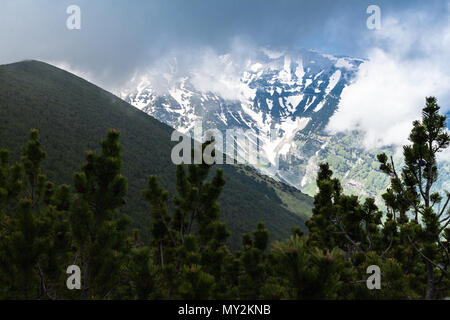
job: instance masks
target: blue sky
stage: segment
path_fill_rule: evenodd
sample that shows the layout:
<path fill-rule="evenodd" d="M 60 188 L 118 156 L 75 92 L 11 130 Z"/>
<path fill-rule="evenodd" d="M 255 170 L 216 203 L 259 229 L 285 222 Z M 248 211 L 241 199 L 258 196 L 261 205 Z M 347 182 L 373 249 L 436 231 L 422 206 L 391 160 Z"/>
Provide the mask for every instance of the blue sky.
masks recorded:
<path fill-rule="evenodd" d="M 236 38 L 255 46 L 269 46 L 273 48 L 291 49 L 297 47 L 313 48 L 327 53 L 347 55 L 357 57 L 367 57 L 366 47 L 374 32 L 366 28 L 366 8 L 373 3 L 381 7 L 382 18 L 410 11 L 426 11 L 437 20 L 445 19 L 447 1 L 381 0 L 324 0 L 320 1 L 282 0 L 137 0 L 130 1 L 120 0 L 2 0 L 0 6 L 0 63 L 6 63 L 27 59 L 37 59 L 52 62 L 64 63 L 74 69 L 90 73 L 92 77 L 106 87 L 113 87 L 124 81 L 135 71 L 173 50 L 194 49 L 208 47 L 220 53 L 226 53 Z M 81 7 L 81 30 L 68 30 L 65 25 L 67 17 L 66 8 L 73 4 Z"/>

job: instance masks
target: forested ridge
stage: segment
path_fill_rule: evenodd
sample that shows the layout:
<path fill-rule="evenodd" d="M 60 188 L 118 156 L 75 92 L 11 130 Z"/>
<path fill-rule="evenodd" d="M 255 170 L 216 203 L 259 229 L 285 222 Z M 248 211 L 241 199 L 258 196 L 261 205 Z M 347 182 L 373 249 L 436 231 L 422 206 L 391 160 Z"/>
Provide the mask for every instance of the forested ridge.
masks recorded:
<path fill-rule="evenodd" d="M 174 177 L 176 169 L 170 158 L 172 147 L 177 143 L 170 140 L 173 129 L 100 88 L 72 74 L 47 64 L 36 61 L 23 62 L 0 66 L 0 148 L 10 149 L 13 162 L 19 160 L 21 155 L 21 147 L 26 143 L 30 128 L 38 129 L 40 136 L 39 140 L 48 156 L 42 163 L 42 167 L 49 180 L 59 184 L 70 184 L 72 180 L 72 173 L 79 169 L 84 160 L 84 153 L 88 150 L 99 150 L 98 143 L 109 129 L 113 128 L 120 131 L 124 164 L 121 172 L 127 177 L 129 191 L 125 198 L 125 205 L 120 208 L 123 213 L 131 215 L 133 228 L 138 228 L 143 238 L 149 241 L 151 218 L 148 212 L 149 206 L 140 195 L 140 190 L 146 187 L 148 175 L 158 174 L 160 183 L 172 193 L 176 190 Z M 272 179 L 261 176 L 255 171 L 248 168 L 228 165 L 222 166 L 228 180 L 219 200 L 222 212 L 221 219 L 226 222 L 231 232 L 228 243 L 234 250 L 240 247 L 240 235 L 253 229 L 255 224 L 262 219 L 266 222 L 274 240 L 280 240 L 288 236 L 292 225 L 300 225 L 305 232 L 304 219 L 310 216 L 313 199 L 292 187 L 281 185 Z M 284 202 L 283 198 L 295 199 L 289 208 Z"/>

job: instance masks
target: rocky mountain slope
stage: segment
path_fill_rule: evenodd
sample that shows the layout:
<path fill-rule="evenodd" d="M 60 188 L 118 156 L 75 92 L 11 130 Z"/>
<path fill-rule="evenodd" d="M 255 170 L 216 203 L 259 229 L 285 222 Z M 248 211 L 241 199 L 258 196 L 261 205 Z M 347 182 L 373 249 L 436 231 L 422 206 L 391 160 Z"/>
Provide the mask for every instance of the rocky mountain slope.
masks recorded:
<path fill-rule="evenodd" d="M 388 184 L 388 179 L 377 170 L 376 154 L 380 152 L 395 153 L 389 146 L 372 150 L 361 148 L 361 132 L 331 135 L 324 130 L 330 118 L 337 111 L 342 89 L 350 84 L 363 60 L 347 57 L 327 55 L 313 50 L 301 49 L 291 53 L 277 52 L 262 49 L 243 63 L 237 76 L 233 77 L 201 73 L 202 77 L 219 85 L 205 86 L 198 82 L 199 72 L 195 67 L 179 72 L 176 59 L 171 61 L 171 67 L 161 83 L 144 76 L 137 86 L 124 90 L 120 96 L 131 104 L 182 132 L 191 132 L 195 138 L 202 138 L 194 132 L 201 126 L 203 133 L 212 129 L 215 136 L 221 134 L 219 148 L 243 162 L 249 162 L 261 172 L 293 186 L 311 195 L 316 191 L 315 176 L 319 162 L 327 161 L 341 180 L 346 191 L 364 196 L 379 197 Z M 218 57 L 225 73 L 237 63 L 231 54 Z M 227 151 L 228 137 L 233 137 L 231 144 L 237 151 Z M 223 87 L 236 94 L 231 98 Z M 251 157 L 252 150 L 258 154 L 257 159 Z M 233 133 L 227 135 L 227 129 Z"/>

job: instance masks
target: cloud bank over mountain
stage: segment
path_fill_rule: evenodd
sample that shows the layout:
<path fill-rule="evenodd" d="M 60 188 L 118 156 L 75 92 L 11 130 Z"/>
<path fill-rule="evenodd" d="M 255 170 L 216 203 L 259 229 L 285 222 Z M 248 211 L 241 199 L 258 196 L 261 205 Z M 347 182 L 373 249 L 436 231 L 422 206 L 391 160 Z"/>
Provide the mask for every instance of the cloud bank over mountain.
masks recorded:
<path fill-rule="evenodd" d="M 242 101 L 247 100 L 246 93 L 246 87 L 243 87 L 241 79 L 243 72 L 251 67 L 255 57 L 261 53 L 261 49 L 255 45 L 236 36 L 230 45 L 230 50 L 226 53 L 221 53 L 212 47 L 204 47 L 193 49 L 175 49 L 170 51 L 163 57 L 156 60 L 145 68 L 140 69 L 135 72 L 129 82 L 122 89 L 136 88 L 138 85 L 146 82 L 151 84 L 155 93 L 162 94 L 175 85 L 181 78 L 190 77 L 190 83 L 198 90 L 206 92 L 212 92 L 218 95 L 224 99 Z"/>
<path fill-rule="evenodd" d="M 302 0 L 210 0 L 169 0 L 136 1 L 86 0 L 39 0 L 2 0 L 0 14 L 0 40 L 2 44 L 0 64 L 27 59 L 36 59 L 60 65 L 91 75 L 94 83 L 113 91 L 131 78 L 133 74 L 174 51 L 199 51 L 201 56 L 203 48 L 210 48 L 220 55 L 230 52 L 236 37 L 260 46 L 271 46 L 275 49 L 299 46 L 333 54 L 342 54 L 362 58 L 359 43 L 367 35 L 366 20 L 368 16 L 365 10 L 374 0 L 322 0 L 318 1 Z M 423 9 L 440 12 L 443 0 L 430 0 L 425 2 L 418 0 L 377 0 L 383 14 L 399 12 L 409 7 L 419 11 Z M 81 30 L 70 30 L 66 29 L 67 9 L 71 5 L 78 5 L 81 11 Z"/>
<path fill-rule="evenodd" d="M 385 145 L 402 145 L 407 143 L 407 139 L 413 120 L 420 118 L 422 108 L 425 102 L 425 96 L 436 96 L 444 114 L 450 110 L 450 60 L 448 56 L 450 49 L 450 4 L 444 12 L 446 19 L 438 19 L 434 16 L 425 12 L 407 12 L 401 15 L 384 17 L 381 29 L 373 32 L 373 36 L 368 43 L 367 54 L 368 60 L 361 65 L 354 82 L 343 90 L 338 112 L 330 120 L 328 130 L 332 132 L 359 129 L 366 131 L 364 145 L 369 148 Z"/>

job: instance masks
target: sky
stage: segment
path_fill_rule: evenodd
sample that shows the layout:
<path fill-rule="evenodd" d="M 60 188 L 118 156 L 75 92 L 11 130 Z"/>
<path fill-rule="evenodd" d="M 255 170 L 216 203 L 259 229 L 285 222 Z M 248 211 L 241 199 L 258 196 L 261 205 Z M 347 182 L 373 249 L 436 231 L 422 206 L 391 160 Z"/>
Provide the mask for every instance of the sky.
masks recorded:
<path fill-rule="evenodd" d="M 341 98 L 338 112 L 331 118 L 328 128 L 332 132 L 356 129 L 362 129 L 366 131 L 364 143 L 366 147 L 371 148 L 386 145 L 394 145 L 401 146 L 408 143 L 408 136 L 414 120 L 421 118 L 421 110 L 425 103 L 425 96 L 436 96 L 442 112 L 446 113 L 450 112 L 450 2 L 445 2 L 446 5 L 437 16 L 432 11 L 412 9 L 390 15 L 384 16 L 382 28 L 378 32 L 374 33 L 365 51 L 367 61 L 361 65 L 352 84 L 344 89 Z M 450 160 L 450 151 L 444 156 Z"/>
<path fill-rule="evenodd" d="M 317 0 L 313 1 L 291 0 L 70 0 L 0 0 L 0 65 L 28 59 L 45 61 L 72 71 L 106 89 L 116 93 L 138 72 L 172 54 L 214 58 L 231 51 L 243 56 L 258 47 L 267 47 L 276 50 L 294 50 L 299 47 L 315 49 L 325 53 L 368 59 L 356 76 L 356 81 L 344 90 L 338 113 L 333 117 L 329 127 L 329 131 L 340 131 L 363 127 L 368 132 L 365 144 L 369 147 L 392 143 L 404 143 L 410 120 L 418 117 L 425 95 L 436 95 L 445 112 L 450 111 L 450 63 L 450 11 L 449 0 Z M 81 30 L 70 30 L 65 26 L 69 15 L 66 11 L 70 5 L 77 5 L 81 11 Z M 369 5 L 379 5 L 381 16 L 381 28 L 377 30 L 367 29 L 366 21 L 370 15 L 366 11 Z M 379 132 L 386 132 L 385 138 L 379 139 Z M 192 59 L 187 59 L 186 64 L 192 63 Z"/>
<path fill-rule="evenodd" d="M 326 53 L 365 57 L 365 46 L 372 32 L 366 28 L 367 8 L 370 4 L 380 5 L 382 16 L 409 10 L 423 10 L 424 1 L 404 0 L 372 1 L 362 0 L 325 0 L 319 1 L 283 0 L 96 0 L 2 0 L 0 6 L 0 64 L 27 59 L 36 59 L 63 64 L 90 75 L 96 82 L 110 89 L 118 86 L 134 72 L 170 52 L 210 48 L 222 54 L 228 52 L 236 38 L 255 46 L 268 46 L 274 48 L 293 48 L 297 46 L 319 50 Z M 66 26 L 67 15 L 66 10 L 72 4 L 81 8 L 81 30 L 68 30 Z M 443 17 L 442 10 L 446 5 L 446 1 L 426 1 L 427 11 L 439 18 Z"/>

